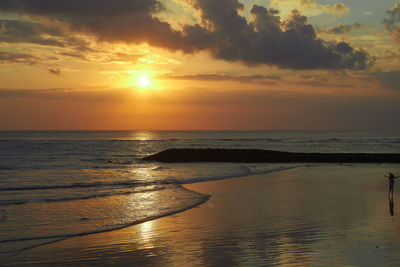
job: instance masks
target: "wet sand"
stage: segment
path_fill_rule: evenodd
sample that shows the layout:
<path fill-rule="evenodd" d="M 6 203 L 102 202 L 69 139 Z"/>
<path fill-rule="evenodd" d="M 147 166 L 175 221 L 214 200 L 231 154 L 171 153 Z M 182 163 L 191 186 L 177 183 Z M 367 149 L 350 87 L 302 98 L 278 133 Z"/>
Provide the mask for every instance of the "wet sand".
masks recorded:
<path fill-rule="evenodd" d="M 316 165 L 268 174 L 186 185 L 189 190 L 212 195 L 209 201 L 193 209 L 116 231 L 71 238 L 25 251 L 0 263 L 19 264 L 77 265 L 100 264 L 117 264 L 141 266 L 273 266 L 277 265 L 326 266 L 398 266 L 400 262 L 400 216 L 400 182 L 395 185 L 393 214 L 391 214 L 387 193 L 388 181 L 382 176 L 389 171 L 400 174 L 400 165 L 358 164 L 360 165 Z"/>

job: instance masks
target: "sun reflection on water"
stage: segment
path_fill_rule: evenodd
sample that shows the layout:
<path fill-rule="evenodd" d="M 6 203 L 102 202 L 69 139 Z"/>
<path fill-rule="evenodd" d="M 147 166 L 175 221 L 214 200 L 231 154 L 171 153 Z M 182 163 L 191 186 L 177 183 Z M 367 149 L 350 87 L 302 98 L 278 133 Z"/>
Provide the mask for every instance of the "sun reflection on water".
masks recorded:
<path fill-rule="evenodd" d="M 139 233 L 141 242 L 143 242 L 144 247 L 148 249 L 150 248 L 154 248 L 155 247 L 154 240 L 154 234 L 155 236 L 154 227 L 155 222 L 153 219 L 152 221 L 148 221 L 138 225 Z"/>
<path fill-rule="evenodd" d="M 155 132 L 147 131 L 136 131 L 138 132 L 133 132 L 131 138 L 132 140 L 143 141 L 153 140 L 157 139 L 157 134 L 156 136 Z"/>
<path fill-rule="evenodd" d="M 133 168 L 129 171 L 132 173 L 135 173 L 135 178 L 142 181 L 149 181 L 153 180 L 153 176 L 150 168 L 144 167 L 140 168 Z"/>

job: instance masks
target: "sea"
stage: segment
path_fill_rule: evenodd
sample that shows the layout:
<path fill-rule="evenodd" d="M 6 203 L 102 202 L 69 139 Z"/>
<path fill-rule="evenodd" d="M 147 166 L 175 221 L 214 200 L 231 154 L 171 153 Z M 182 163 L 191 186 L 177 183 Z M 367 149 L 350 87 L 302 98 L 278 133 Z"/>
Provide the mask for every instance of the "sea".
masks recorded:
<path fill-rule="evenodd" d="M 43 245 L 73 237 L 119 229 L 186 210 L 206 202 L 210 196 L 187 190 L 184 185 L 191 183 L 248 176 L 258 174 L 288 170 L 307 164 L 231 163 L 172 163 L 144 162 L 142 158 L 170 148 L 213 148 L 264 149 L 293 152 L 382 153 L 400 153 L 400 133 L 360 132 L 270 131 L 0 131 L 0 258 Z"/>

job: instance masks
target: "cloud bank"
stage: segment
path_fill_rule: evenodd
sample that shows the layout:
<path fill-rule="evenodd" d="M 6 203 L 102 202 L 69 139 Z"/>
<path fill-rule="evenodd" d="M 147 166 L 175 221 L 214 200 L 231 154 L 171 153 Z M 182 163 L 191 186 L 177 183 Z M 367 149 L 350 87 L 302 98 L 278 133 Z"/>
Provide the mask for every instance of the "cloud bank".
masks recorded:
<path fill-rule="evenodd" d="M 20 63 L 24 63 L 26 64 L 33 65 L 37 63 L 39 59 L 33 55 L 25 53 L 2 52 L 1 52 L 0 53 L 0 64 Z"/>
<path fill-rule="evenodd" d="M 15 114 L 15 116 L 0 116 L 0 124 L 5 129 L 102 129 L 133 129 L 137 128 L 170 129 L 233 129 L 307 130 L 311 129 L 318 130 L 373 130 L 400 131 L 400 126 L 397 115 L 400 96 L 396 95 L 374 97 L 364 96 L 340 96 L 307 94 L 281 91 L 231 91 L 229 94 L 200 89 L 171 91 L 164 95 L 162 91 L 155 92 L 155 96 L 144 100 L 135 95 L 127 96 L 127 89 L 117 89 L 91 92 L 74 89 L 29 90 L 19 89 L 0 89 L 0 114 Z M 170 120 L 173 116 L 177 120 Z"/>
<path fill-rule="evenodd" d="M 318 32 L 321 32 L 335 34 L 347 34 L 352 33 L 363 30 L 370 29 L 375 29 L 375 25 L 368 25 L 357 23 L 353 23 L 355 24 L 339 24 L 332 28 L 318 29 Z"/>
<path fill-rule="evenodd" d="M 237 76 L 225 74 L 219 74 L 207 74 L 185 75 L 167 75 L 162 77 L 164 78 L 176 80 L 182 80 L 205 81 L 233 81 L 243 83 L 255 83 L 270 84 L 274 84 L 276 80 L 281 80 L 281 77 L 272 75 L 243 75 Z"/>
<path fill-rule="evenodd" d="M 395 42 L 396 42 L 400 43 L 400 3 L 396 3 L 393 7 L 386 11 L 386 12 L 389 17 L 388 19 L 384 19 L 384 22 L 385 28 L 389 33 Z"/>
<path fill-rule="evenodd" d="M 204 0 L 197 0 L 195 5 L 202 13 L 202 22 L 209 27 L 203 27 L 199 25 L 189 26 L 184 29 L 189 40 L 198 40 L 193 45 L 199 48 L 208 47 L 216 58 L 232 61 L 240 61 L 250 65 L 265 64 L 272 64 L 282 68 L 301 69 L 366 69 L 370 63 L 368 54 L 362 50 L 356 50 L 343 41 L 337 44 L 327 42 L 317 37 L 313 26 L 307 23 L 307 18 L 295 9 L 287 19 L 282 21 L 277 10 L 269 9 L 259 5 L 254 5 L 250 11 L 253 19 L 249 22 L 237 12 L 244 8 L 237 0 L 224 0 L 220 1 Z M 220 8 L 221 4 L 224 8 Z"/>
<path fill-rule="evenodd" d="M 169 24 L 161 21 L 151 15 L 163 10 L 162 2 L 155 0 L 71 0 L 65 1 L 43 0 L 2 0 L 0 3 L 0 12 L 29 16 L 34 19 L 47 20 L 47 24 L 53 22 L 62 22 L 67 24 L 71 31 L 85 33 L 93 35 L 103 41 L 115 42 L 122 41 L 132 43 L 136 43 L 147 42 L 153 45 L 168 48 L 174 50 L 184 49 L 177 41 L 181 36 L 179 32 L 173 30 Z"/>
<path fill-rule="evenodd" d="M 1 0 L 0 5 L 0 12 L 27 16 L 38 21 L 54 22 L 66 24 L 70 32 L 84 33 L 95 36 L 101 41 L 135 43 L 147 43 L 151 45 L 185 53 L 194 53 L 198 51 L 209 51 L 213 57 L 227 61 L 240 62 L 249 65 L 274 65 L 281 68 L 296 69 L 351 69 L 362 70 L 371 65 L 372 61 L 367 52 L 361 49 L 355 49 L 345 42 L 333 43 L 318 38 L 313 26 L 308 23 L 306 17 L 296 10 L 285 20 L 281 19 L 277 10 L 273 9 L 268 9 L 260 5 L 253 5 L 250 11 L 251 18 L 247 19 L 238 13 L 245 8 L 238 0 L 191 0 L 193 7 L 201 12 L 201 23 L 193 25 L 184 25 L 181 30 L 174 30 L 170 24 L 157 18 L 156 14 L 164 8 L 160 0 L 73 0 L 65 1 L 43 0 Z M 38 26 L 32 30 L 32 25 L 22 23 L 17 26 L 29 33 L 25 37 L 19 36 L 14 33 L 5 33 L 0 31 L 0 40 L 11 42 L 11 40 L 39 43 L 50 45 L 64 45 L 57 43 L 57 39 L 43 38 L 43 34 L 37 33 L 47 33 L 48 29 L 42 29 Z M 341 13 L 346 12 L 346 7 L 338 3 L 331 7 L 331 12 Z"/>
<path fill-rule="evenodd" d="M 340 17 L 348 13 L 350 9 L 342 2 L 338 2 L 332 5 L 326 4 L 319 4 L 314 1 L 316 0 L 272 0 L 273 6 L 279 6 L 280 3 L 290 2 L 298 4 L 298 8 L 302 10 L 310 10 L 319 11 L 322 13 L 326 13 L 338 16 Z"/>

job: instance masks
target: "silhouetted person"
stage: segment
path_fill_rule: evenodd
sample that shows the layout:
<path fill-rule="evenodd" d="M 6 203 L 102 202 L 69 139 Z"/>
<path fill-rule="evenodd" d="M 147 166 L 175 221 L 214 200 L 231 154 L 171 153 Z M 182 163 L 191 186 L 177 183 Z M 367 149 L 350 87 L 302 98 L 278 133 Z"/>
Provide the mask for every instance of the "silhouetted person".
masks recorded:
<path fill-rule="evenodd" d="M 385 177 L 389 179 L 389 197 L 392 196 L 393 198 L 393 191 L 395 179 L 397 179 L 398 176 L 395 176 L 391 173 L 389 173 L 389 176 L 384 175 L 386 176 Z"/>

